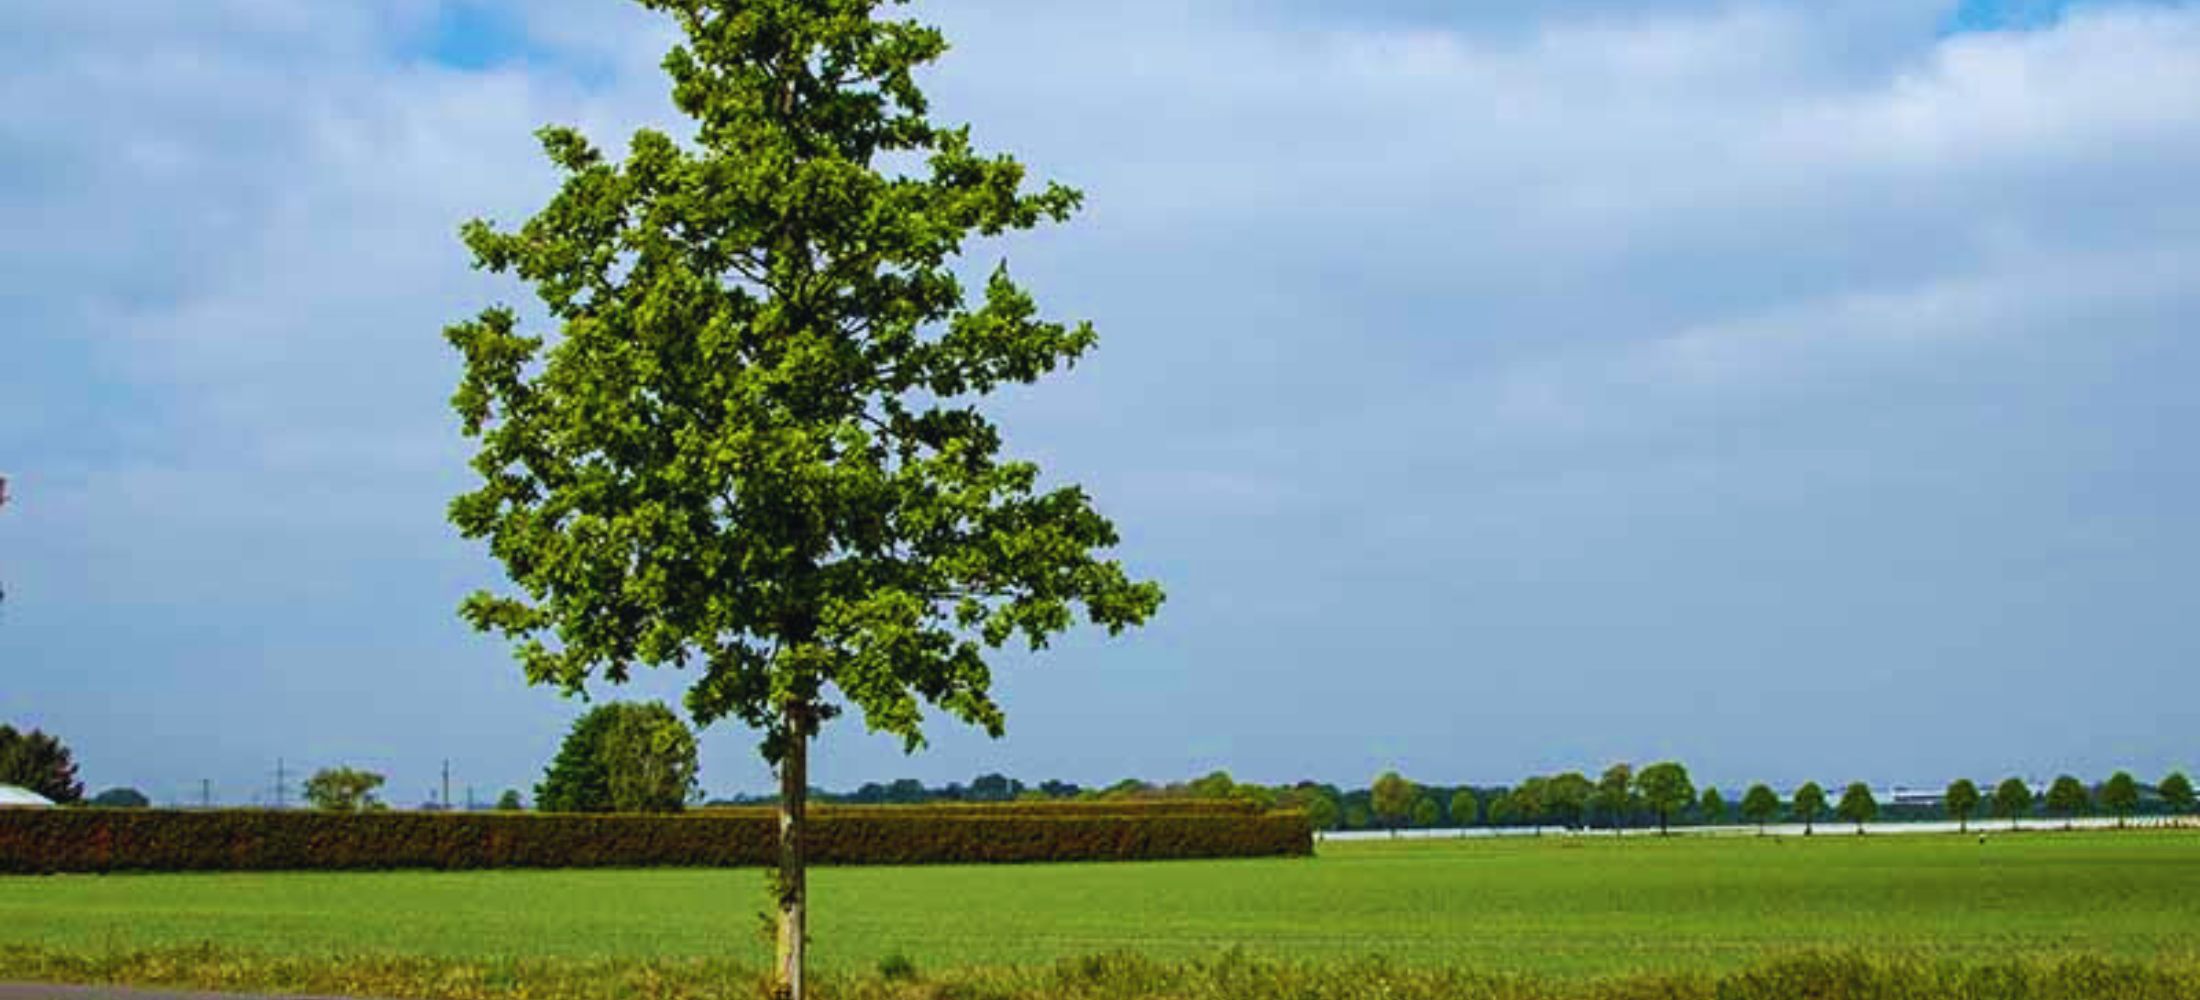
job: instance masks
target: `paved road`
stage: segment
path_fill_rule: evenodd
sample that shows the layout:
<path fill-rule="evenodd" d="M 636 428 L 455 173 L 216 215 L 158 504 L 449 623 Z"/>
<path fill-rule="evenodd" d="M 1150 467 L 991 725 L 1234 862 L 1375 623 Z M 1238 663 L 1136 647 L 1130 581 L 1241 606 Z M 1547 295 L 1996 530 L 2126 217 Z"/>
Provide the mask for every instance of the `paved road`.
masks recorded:
<path fill-rule="evenodd" d="M 333 998 L 286 997 L 282 998 L 253 997 L 237 994 L 144 990 L 105 986 L 96 987 L 21 983 L 0 983 L 0 1000 L 337 1000 Z"/>

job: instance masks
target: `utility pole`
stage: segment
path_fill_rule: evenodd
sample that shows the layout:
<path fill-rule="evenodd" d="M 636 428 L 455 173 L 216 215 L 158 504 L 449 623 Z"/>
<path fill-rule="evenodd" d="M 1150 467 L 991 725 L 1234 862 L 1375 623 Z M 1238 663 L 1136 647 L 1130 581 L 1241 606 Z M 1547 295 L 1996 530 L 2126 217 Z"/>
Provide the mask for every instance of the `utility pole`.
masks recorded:
<path fill-rule="evenodd" d="M 212 805 L 211 788 L 211 784 L 210 779 L 202 778 L 202 809 L 211 809 Z"/>
<path fill-rule="evenodd" d="M 444 811 L 450 811 L 451 807 L 450 786 L 450 761 L 446 758 L 442 763 L 442 775 L 441 798 Z"/>
<path fill-rule="evenodd" d="M 278 757 L 276 776 L 276 782 L 275 797 L 276 809 L 280 810 L 286 808 L 286 781 L 285 762 L 282 757 Z"/>

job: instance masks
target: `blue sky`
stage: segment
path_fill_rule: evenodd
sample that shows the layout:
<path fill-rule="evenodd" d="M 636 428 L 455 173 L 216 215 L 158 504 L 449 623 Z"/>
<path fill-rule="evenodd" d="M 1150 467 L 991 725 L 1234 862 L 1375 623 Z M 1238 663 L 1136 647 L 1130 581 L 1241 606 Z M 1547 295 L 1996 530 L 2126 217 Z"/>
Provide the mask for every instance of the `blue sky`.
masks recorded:
<path fill-rule="evenodd" d="M 1007 256 L 1055 314 L 1096 320 L 1103 346 L 1071 375 L 998 401 L 1013 447 L 1091 489 L 1125 534 L 1122 557 L 1171 589 L 1161 620 L 1117 641 L 1084 635 L 997 671 L 1011 734 L 998 742 L 942 725 L 919 757 L 846 723 L 826 735 L 816 777 L 833 788 L 898 777 L 1179 778 L 1226 766 L 1244 779 L 1361 782 L 1381 767 L 1448 784 L 1677 756 L 1708 780 L 1911 782 L 2199 765 L 2193 462 L 2200 250 L 2200 10 L 2183 3 L 1724 2 L 1040 4 L 989 1 L 919 6 L 957 45 L 928 81 L 938 113 L 1088 193 L 1089 210 L 1065 228 L 976 249 L 973 269 Z M 29 0 L 0 15 L 0 295 L 0 460 L 18 501 L 0 513 L 0 719 L 61 733 L 94 783 L 245 803 L 271 794 L 273 771 L 349 763 L 386 770 L 396 802 L 419 802 L 448 757 L 460 788 L 528 787 L 578 706 L 524 685 L 503 650 L 455 620 L 458 597 L 497 576 L 441 519 L 467 471 L 447 399 L 457 372 L 440 327 L 526 290 L 471 271 L 453 233 L 466 217 L 523 220 L 554 188 L 529 133 L 565 121 L 613 145 L 640 124 L 675 127 L 656 65 L 672 35 L 644 9 L 612 0 L 151 3 L 126 15 L 58 0 Z M 747 732 L 707 734 L 704 782 L 714 793 L 768 786 Z M 634 697 L 675 697 L 673 675 L 635 684 Z"/>

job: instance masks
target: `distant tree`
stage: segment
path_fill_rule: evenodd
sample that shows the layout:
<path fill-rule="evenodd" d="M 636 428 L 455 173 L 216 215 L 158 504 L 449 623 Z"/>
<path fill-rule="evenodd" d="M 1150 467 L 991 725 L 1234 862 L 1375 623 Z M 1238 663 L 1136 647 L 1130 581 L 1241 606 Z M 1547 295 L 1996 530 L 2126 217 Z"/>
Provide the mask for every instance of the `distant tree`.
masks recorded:
<path fill-rule="evenodd" d="M 1355 830 L 1370 829 L 1374 824 L 1374 818 L 1369 808 L 1362 803 L 1354 802 L 1344 808 L 1343 823 L 1344 829 Z"/>
<path fill-rule="evenodd" d="M 1981 796 L 1978 788 L 1969 778 L 1961 778 L 1951 783 L 1945 792 L 1944 803 L 1948 813 L 1959 819 L 1959 831 L 1967 833 L 1968 818 L 1978 809 Z"/>
<path fill-rule="evenodd" d="M 82 782 L 77 779 L 77 766 L 69 749 L 56 738 L 37 729 L 25 733 L 0 723 L 0 783 L 22 787 L 58 804 L 72 804 L 81 801 L 84 790 Z"/>
<path fill-rule="evenodd" d="M 1570 771 L 1553 776 L 1541 786 L 1541 797 L 1545 815 L 1550 822 L 1572 828 L 1586 826 L 1589 805 L 1595 794 L 1595 785 L 1582 773 Z"/>
<path fill-rule="evenodd" d="M 693 731 L 665 705 L 656 702 L 622 705 L 614 724 L 604 735 L 600 750 L 613 811 L 625 813 L 668 813 L 681 811 L 697 791 L 698 747 Z"/>
<path fill-rule="evenodd" d="M 1374 814 L 1393 831 L 1407 820 L 1409 812 L 1418 793 L 1417 787 L 1394 771 L 1382 773 L 1374 782 L 1370 790 L 1370 806 Z"/>
<path fill-rule="evenodd" d="M 1524 780 L 1512 790 L 1513 807 L 1518 820 L 1530 826 L 1539 837 L 1550 814 L 1550 780 L 1542 776 L 1533 776 Z"/>
<path fill-rule="evenodd" d="M 1303 807 L 1307 813 L 1310 824 L 1314 829 L 1327 830 L 1336 828 L 1341 817 L 1341 811 L 1335 799 L 1325 795 L 1315 794 L 1304 799 Z"/>
<path fill-rule="evenodd" d="M 1600 777 L 1593 801 L 1595 806 L 1606 815 L 1615 833 L 1621 832 L 1635 806 L 1633 771 L 1631 764 L 1621 762 L 1608 767 Z"/>
<path fill-rule="evenodd" d="M 1156 789 L 1149 783 L 1137 778 L 1125 778 L 1101 790 L 1100 798 L 1114 800 L 1147 798 L 1155 796 Z"/>
<path fill-rule="evenodd" d="M 369 811 L 381 808 L 381 803 L 372 793 L 386 782 L 384 776 L 378 773 L 344 767 L 319 770 L 306 781 L 303 791 L 306 801 L 317 809 L 334 812 L 350 812 Z"/>
<path fill-rule="evenodd" d="M 974 778 L 970 786 L 969 797 L 972 801 L 987 802 L 1005 802 L 1013 800 L 1022 792 L 1023 786 L 1021 782 L 997 773 L 991 773 Z M 1227 774 L 1222 777 L 1227 781 Z"/>
<path fill-rule="evenodd" d="M 2165 803 L 2175 814 L 2189 814 L 2195 809 L 2195 790 L 2189 778 L 2181 772 L 2173 772 L 2162 780 L 2158 787 L 2158 791 Z"/>
<path fill-rule="evenodd" d="M 1723 824 L 1727 817 L 1727 805 L 1718 789 L 1714 787 L 1706 787 L 1702 792 L 1699 804 L 1703 825 L 1712 826 Z"/>
<path fill-rule="evenodd" d="M 1489 801 L 1486 807 L 1486 819 L 1490 826 L 1497 827 L 1511 826 L 1519 822 L 1519 809 L 1514 794 L 1509 790 L 1500 792 Z"/>
<path fill-rule="evenodd" d="M 2086 812 L 2090 804 L 2090 796 L 2082 782 L 2070 775 L 2060 775 L 2052 782 L 2045 797 L 2045 807 L 2050 815 L 2064 818 L 2066 830 L 2071 827 L 2071 818 Z"/>
<path fill-rule="evenodd" d="M 1878 805 L 1868 786 L 1862 782 L 1853 782 L 1847 786 L 1837 806 L 1837 814 L 1843 819 L 1855 824 L 1857 834 L 1862 836 L 1864 824 L 1875 818 L 1878 811 Z"/>
<path fill-rule="evenodd" d="M 2138 785 L 2132 775 L 2125 771 L 2116 771 L 2102 787 L 2100 793 L 2100 803 L 2102 807 L 2116 817 L 2118 829 L 2124 828 L 2128 816 L 2136 809 L 2139 799 Z"/>
<path fill-rule="evenodd" d="M 1217 770 L 1187 783 L 1186 792 L 1189 797 L 1204 799 L 1224 799 L 1233 797 L 1237 785 L 1231 775 L 1225 770 Z"/>
<path fill-rule="evenodd" d="M 1081 790 L 1078 785 L 1057 780 L 1048 780 L 1041 783 L 1038 788 L 1045 796 L 1051 799 L 1064 799 L 1077 797 Z"/>
<path fill-rule="evenodd" d="M 1781 802 L 1777 794 L 1765 783 L 1757 783 L 1748 788 L 1740 805 L 1741 817 L 1759 826 L 1759 834 L 1763 834 L 1765 825 L 1777 816 L 1781 807 Z"/>
<path fill-rule="evenodd" d="M 2029 812 L 2034 804 L 2034 797 L 2028 785 L 2021 778 L 2009 777 L 1996 786 L 1992 804 L 1994 817 L 2009 819 L 2011 831 L 2017 829 L 2019 819 Z"/>
<path fill-rule="evenodd" d="M 1826 808 L 1826 794 L 1817 782 L 1807 782 L 1795 791 L 1793 800 L 1795 812 L 1804 820 L 1806 827 L 1805 836 L 1813 835 L 1815 817 Z"/>
<path fill-rule="evenodd" d="M 545 772 L 543 780 L 535 786 L 535 805 L 541 812 L 609 812 L 612 803 L 602 745 L 605 737 L 618 720 L 617 702 L 595 706 L 576 719 Z"/>
<path fill-rule="evenodd" d="M 612 702 L 599 705 L 577 718 L 534 792 L 537 809 L 544 812 L 667 812 L 680 810 L 693 791 L 697 768 L 697 746 L 691 729 L 661 703 Z"/>
<path fill-rule="evenodd" d="M 1646 766 L 1635 779 L 1635 785 L 1642 798 L 1658 816 L 1660 837 L 1668 835 L 1671 815 L 1684 809 L 1695 800 L 1696 792 L 1686 768 L 1677 762 L 1665 761 Z"/>
<path fill-rule="evenodd" d="M 134 788 L 118 787 L 108 789 L 91 798 L 88 805 L 105 808 L 147 808 L 151 801 L 143 794 Z"/>
<path fill-rule="evenodd" d="M 1462 787 L 1451 796 L 1449 815 L 1453 824 L 1460 828 L 1475 826 L 1481 818 L 1480 802 L 1472 789 Z"/>
<path fill-rule="evenodd" d="M 1279 801 L 1279 793 L 1277 789 L 1255 783 L 1238 783 L 1233 786 L 1227 798 L 1237 801 L 1249 803 L 1265 810 L 1276 807 Z"/>
<path fill-rule="evenodd" d="M 1441 811 L 1435 800 L 1431 797 L 1424 795 L 1416 800 L 1410 811 L 1410 823 L 1417 828 L 1432 828 L 1438 825 L 1441 818 Z"/>
<path fill-rule="evenodd" d="M 495 808 L 500 811 L 523 811 L 525 807 L 519 792 L 514 789 L 506 789 L 502 793 L 496 803 Z"/>

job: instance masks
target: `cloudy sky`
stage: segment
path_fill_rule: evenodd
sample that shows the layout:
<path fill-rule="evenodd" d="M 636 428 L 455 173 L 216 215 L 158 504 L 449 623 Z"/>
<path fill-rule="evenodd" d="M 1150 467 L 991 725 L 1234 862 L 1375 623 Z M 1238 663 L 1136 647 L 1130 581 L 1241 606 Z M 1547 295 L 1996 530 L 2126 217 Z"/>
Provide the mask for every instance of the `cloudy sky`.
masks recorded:
<path fill-rule="evenodd" d="M 1125 534 L 1122 557 L 1171 591 L 1159 621 L 1118 641 L 1084 636 L 997 672 L 1011 734 L 999 743 L 941 725 L 917 758 L 845 721 L 823 739 L 815 778 L 831 788 L 907 776 L 938 782 L 995 770 L 1091 783 L 1229 769 L 1243 779 L 1360 782 L 1384 766 L 1447 784 L 1678 756 L 1702 779 L 1906 783 L 2133 768 L 2146 778 L 2200 762 L 2200 472 L 2191 449 L 2200 421 L 2200 4 L 1941 0 L 1451 2 L 938 0 L 918 7 L 957 47 L 927 79 L 939 114 L 1089 196 L 1072 225 L 975 251 L 974 269 L 1007 256 L 1053 314 L 1096 321 L 1102 348 L 1070 375 L 999 401 L 1013 448 L 1088 486 Z M 441 327 L 527 290 L 471 271 L 454 231 L 467 217 L 522 221 L 555 187 L 529 133 L 559 121 L 616 146 L 638 125 L 677 128 L 657 66 L 670 26 L 619 0 L 11 0 L 0 13 L 0 445 L 15 501 L 0 514 L 0 720 L 54 730 L 75 747 L 89 783 L 243 803 L 269 798 L 275 772 L 346 763 L 385 770 L 395 802 L 420 802 L 447 757 L 459 788 L 528 787 L 579 706 L 525 685 L 501 646 L 457 621 L 455 603 L 497 573 L 442 517 L 469 474 L 448 399 L 458 369 Z M 713 794 L 768 787 L 748 732 L 708 734 L 703 778 Z M 635 696 L 677 696 L 677 674 L 634 685 Z"/>

